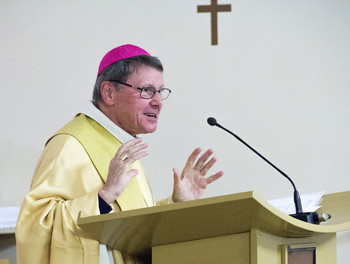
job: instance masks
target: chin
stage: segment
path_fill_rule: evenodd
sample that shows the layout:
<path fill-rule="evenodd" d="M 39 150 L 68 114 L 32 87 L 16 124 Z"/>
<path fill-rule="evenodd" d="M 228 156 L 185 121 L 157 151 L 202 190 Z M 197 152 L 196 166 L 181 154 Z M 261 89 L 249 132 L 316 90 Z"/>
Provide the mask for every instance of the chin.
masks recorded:
<path fill-rule="evenodd" d="M 150 128 L 146 128 L 144 129 L 144 133 L 142 134 L 146 134 L 153 133 L 157 130 L 157 127 L 152 127 Z"/>

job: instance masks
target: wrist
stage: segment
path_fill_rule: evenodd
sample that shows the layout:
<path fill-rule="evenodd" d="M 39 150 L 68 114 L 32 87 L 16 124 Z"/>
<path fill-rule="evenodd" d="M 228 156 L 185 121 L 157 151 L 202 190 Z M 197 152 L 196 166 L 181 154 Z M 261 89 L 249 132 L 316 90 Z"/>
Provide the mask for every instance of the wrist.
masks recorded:
<path fill-rule="evenodd" d="M 114 195 L 110 192 L 104 189 L 100 189 L 98 192 L 98 194 L 107 204 L 111 205 L 118 196 L 116 195 Z"/>

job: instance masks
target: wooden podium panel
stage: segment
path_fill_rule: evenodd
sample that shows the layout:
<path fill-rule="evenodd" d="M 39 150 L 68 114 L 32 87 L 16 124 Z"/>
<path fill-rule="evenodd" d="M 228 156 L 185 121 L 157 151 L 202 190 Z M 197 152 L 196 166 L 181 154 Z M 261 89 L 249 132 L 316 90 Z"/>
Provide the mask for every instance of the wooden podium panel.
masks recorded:
<path fill-rule="evenodd" d="M 333 224 L 317 225 L 306 223 L 288 216 L 265 201 L 254 192 L 241 193 L 192 201 L 133 210 L 96 216 L 80 217 L 77 223 L 95 239 L 111 247 L 127 253 L 142 256 L 151 257 L 153 247 L 153 260 L 159 259 L 158 263 L 185 263 L 187 262 L 170 262 L 170 255 L 174 254 L 177 258 L 191 259 L 189 255 L 183 254 L 189 246 L 193 258 L 199 258 L 198 254 L 204 250 L 208 256 L 204 259 L 209 259 L 210 251 L 213 255 L 213 249 L 217 248 L 217 257 L 223 257 L 232 258 L 233 254 L 237 257 L 236 247 L 239 252 L 246 252 L 238 255 L 243 257 L 249 253 L 250 262 L 237 262 L 241 263 L 265 263 L 253 261 L 259 258 L 259 253 L 267 245 L 265 240 L 256 235 L 261 232 L 267 236 L 287 239 L 276 240 L 273 251 L 278 251 L 277 255 L 282 258 L 282 245 L 300 243 L 298 239 L 304 243 L 309 243 L 315 240 L 320 246 L 323 239 L 333 241 L 336 232 L 350 228 L 350 216 L 340 213 L 350 209 L 350 203 L 344 203 L 334 209 L 332 204 L 338 204 L 337 199 L 350 199 L 350 192 L 346 192 L 339 195 L 325 197 L 325 209 L 332 208 L 332 219 L 336 218 Z M 329 242 L 328 250 L 335 251 L 335 243 Z M 197 261 L 188 263 L 213 263 Z M 164 255 L 168 262 L 162 262 Z M 245 243 L 249 237 L 249 244 Z"/>
<path fill-rule="evenodd" d="M 223 264 L 227 263 L 248 264 L 250 263 L 250 240 L 249 233 L 241 233 L 225 236 L 215 237 L 172 244 L 156 246 L 152 248 L 152 263 L 181 264 L 194 264 L 192 263 L 209 264 L 218 263 Z"/>

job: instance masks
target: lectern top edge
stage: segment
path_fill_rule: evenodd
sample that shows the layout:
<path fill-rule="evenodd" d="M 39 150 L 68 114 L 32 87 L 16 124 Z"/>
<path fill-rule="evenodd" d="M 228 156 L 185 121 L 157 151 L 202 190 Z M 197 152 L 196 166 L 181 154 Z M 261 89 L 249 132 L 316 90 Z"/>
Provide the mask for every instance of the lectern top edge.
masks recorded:
<path fill-rule="evenodd" d="M 156 214 L 162 212 L 178 210 L 180 209 L 200 206 L 237 200 L 247 199 L 252 198 L 258 197 L 258 195 L 252 191 L 248 191 L 239 193 L 213 197 L 196 200 L 177 203 L 144 208 L 135 209 L 121 212 L 116 212 L 107 214 L 90 216 L 86 215 L 82 210 L 79 214 L 78 221 L 78 225 L 96 222 L 96 220 L 101 221 L 107 221 L 111 219 L 119 219 L 143 215 L 152 214 Z M 263 200 L 260 196 L 259 199 Z"/>

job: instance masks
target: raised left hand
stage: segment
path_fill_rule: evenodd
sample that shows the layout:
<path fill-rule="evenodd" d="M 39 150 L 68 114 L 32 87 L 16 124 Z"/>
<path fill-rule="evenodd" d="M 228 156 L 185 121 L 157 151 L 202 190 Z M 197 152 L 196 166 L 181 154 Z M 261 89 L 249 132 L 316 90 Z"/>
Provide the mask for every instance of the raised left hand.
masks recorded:
<path fill-rule="evenodd" d="M 186 201 L 198 199 L 200 198 L 207 185 L 215 181 L 225 174 L 221 171 L 220 171 L 208 177 L 206 175 L 210 168 L 214 165 L 217 160 L 215 156 L 208 161 L 209 157 L 214 153 L 212 149 L 207 150 L 197 161 L 197 158 L 201 151 L 201 148 L 196 148 L 189 157 L 181 175 L 177 169 L 173 169 L 174 177 L 174 186 L 172 198 L 174 202 Z"/>

